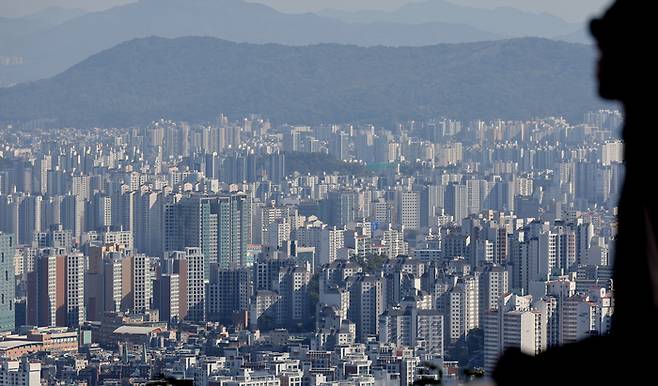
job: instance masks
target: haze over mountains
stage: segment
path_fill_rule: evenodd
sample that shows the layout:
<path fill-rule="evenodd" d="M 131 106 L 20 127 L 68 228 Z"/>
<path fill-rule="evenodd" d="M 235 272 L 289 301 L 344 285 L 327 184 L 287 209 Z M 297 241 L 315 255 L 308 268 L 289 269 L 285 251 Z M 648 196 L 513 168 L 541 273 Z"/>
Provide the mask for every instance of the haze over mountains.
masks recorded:
<path fill-rule="evenodd" d="M 537 36 L 569 41 L 584 41 L 583 29 L 551 15 L 529 13 L 509 8 L 479 9 L 439 0 L 412 3 L 392 12 L 370 11 L 353 12 L 325 11 L 318 14 L 286 14 L 260 4 L 237 0 L 143 0 L 94 13 L 56 8 L 18 19 L 0 19 L 0 85 L 19 85 L 0 89 L 0 121 L 27 121 L 45 118 L 58 125 L 114 126 L 142 124 L 161 117 L 198 121 L 211 120 L 220 112 L 238 116 L 259 112 L 278 121 L 303 122 L 366 121 L 388 123 L 392 121 L 445 115 L 456 118 L 529 118 L 534 116 L 560 114 L 576 118 L 599 104 L 593 93 L 592 70 L 593 52 L 590 46 L 534 38 L 513 39 L 509 37 Z"/>
<path fill-rule="evenodd" d="M 13 39 L 43 31 L 85 14 L 85 11 L 77 9 L 69 9 L 57 7 L 51 7 L 27 16 L 16 18 L 12 18 L 0 17 L 0 35 L 2 38 L 0 44 L 5 44 Z"/>
<path fill-rule="evenodd" d="M 576 30 L 580 27 L 550 14 L 531 13 L 508 7 L 502 7 L 491 9 L 482 9 L 459 5 L 455 3 L 443 0 L 427 0 L 422 2 L 412 2 L 392 12 L 378 11 L 366 11 L 349 12 L 330 10 L 319 12 L 323 15 L 350 22 L 391 22 L 412 24 L 446 22 L 473 26 L 490 33 L 508 37 L 539 37 L 554 38 Z"/>
<path fill-rule="evenodd" d="M 55 75 L 94 54 L 131 39 L 152 36 L 175 38 L 185 36 L 210 36 L 238 42 L 302 45 L 322 43 L 356 44 L 362 46 L 384 45 L 389 46 L 420 46 L 441 43 L 455 43 L 494 40 L 512 37 L 533 36 L 550 37 L 565 36 L 578 28 L 553 16 L 531 14 L 511 9 L 485 10 L 460 6 L 440 0 L 408 5 L 393 13 L 325 14 L 285 14 L 263 5 L 236 0 L 141 0 L 135 3 L 117 7 L 104 11 L 63 17 L 55 15 L 50 16 L 51 26 L 27 20 L 20 20 L 21 27 L 16 27 L 17 19 L 0 19 L 0 32 L 11 30 L 0 41 L 0 57 L 19 58 L 17 64 L 0 66 L 0 86 L 35 80 Z"/>
<path fill-rule="evenodd" d="M 382 123 L 442 116 L 463 119 L 484 118 L 520 119 L 559 114 L 580 119 L 583 113 L 600 105 L 595 96 L 592 76 L 593 54 L 589 46 L 534 38 L 402 48 L 353 46 L 326 44 L 301 47 L 270 44 L 242 44 L 206 37 L 193 37 L 170 39 L 151 37 L 127 42 L 93 56 L 56 77 L 0 90 L 0 120 L 23 122 L 38 119 L 49 119 L 52 125 L 97 126 L 105 127 L 143 124 L 162 117 L 193 122 L 213 121 L 220 112 L 238 117 L 257 112 L 279 122 L 304 123 L 360 121 Z"/>

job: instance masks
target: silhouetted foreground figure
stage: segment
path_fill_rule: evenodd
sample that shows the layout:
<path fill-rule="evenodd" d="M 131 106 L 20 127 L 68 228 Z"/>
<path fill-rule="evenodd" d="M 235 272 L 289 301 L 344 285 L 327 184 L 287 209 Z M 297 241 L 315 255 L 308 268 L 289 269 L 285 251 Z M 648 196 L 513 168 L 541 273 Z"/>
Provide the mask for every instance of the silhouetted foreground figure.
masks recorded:
<path fill-rule="evenodd" d="M 655 193 L 656 179 L 655 169 L 658 158 L 658 133 L 653 126 L 654 119 L 649 118 L 654 98 L 655 86 L 655 42 L 648 43 L 654 32 L 648 30 L 654 18 L 651 9 L 655 2 L 638 0 L 618 0 L 601 18 L 592 21 L 590 29 L 598 44 L 600 55 L 598 68 L 599 92 L 604 99 L 621 101 L 625 111 L 625 125 L 623 131 L 625 147 L 626 176 L 618 214 L 619 223 L 614 266 L 614 284 L 615 309 L 610 335 L 588 338 L 582 342 L 551 349 L 533 358 L 517 351 L 505 352 L 492 376 L 498 385 L 605 385 L 612 384 L 643 385 L 658 384 L 658 360 L 655 351 L 658 346 L 658 197 Z"/>

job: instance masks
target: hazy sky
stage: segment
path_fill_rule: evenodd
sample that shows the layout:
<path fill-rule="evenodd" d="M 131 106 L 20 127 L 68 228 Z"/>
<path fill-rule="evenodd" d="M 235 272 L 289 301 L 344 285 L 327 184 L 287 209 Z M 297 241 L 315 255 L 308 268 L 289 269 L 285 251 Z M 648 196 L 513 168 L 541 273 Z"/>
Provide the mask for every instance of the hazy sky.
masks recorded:
<path fill-rule="evenodd" d="M 535 12 L 546 12 L 554 14 L 571 21 L 582 21 L 591 15 L 600 11 L 611 0 L 451 0 L 455 3 L 490 8 L 498 6 L 512 6 L 517 8 Z M 368 9 L 377 9 L 390 10 L 415 0 L 249 0 L 263 3 L 285 12 L 300 12 L 315 11 L 328 8 L 349 10 Z M 51 6 L 56 6 L 72 8 L 80 8 L 90 10 L 98 10 L 130 2 L 135 0 L 0 0 L 0 16 L 18 16 L 32 13 Z"/>

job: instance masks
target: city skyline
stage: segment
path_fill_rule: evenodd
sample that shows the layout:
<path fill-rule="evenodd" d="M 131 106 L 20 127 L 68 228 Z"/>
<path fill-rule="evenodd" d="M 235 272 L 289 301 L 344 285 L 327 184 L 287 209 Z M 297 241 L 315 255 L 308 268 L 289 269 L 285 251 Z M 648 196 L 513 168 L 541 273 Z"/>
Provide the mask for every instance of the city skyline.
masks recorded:
<path fill-rule="evenodd" d="M 0 249 L 0 382 L 1 386 L 190 384 L 202 386 L 388 386 L 549 383 L 635 379 L 625 368 L 597 373 L 597 365 L 611 361 L 645 369 L 651 359 L 628 357 L 639 341 L 652 342 L 653 332 L 635 326 L 656 317 L 655 287 L 651 187 L 627 176 L 645 175 L 653 142 L 633 140 L 633 125 L 645 123 L 628 88 L 642 62 L 617 60 L 633 48 L 619 43 L 640 30 L 614 31 L 632 7 L 621 0 L 588 28 L 588 22 L 609 0 L 357 0 L 26 0 L 0 3 Z M 560 367 L 582 367 L 576 372 L 552 371 Z"/>
<path fill-rule="evenodd" d="M 122 361 L 120 374 L 103 365 L 87 365 L 81 372 L 43 377 L 49 380 L 72 380 L 145 380 L 162 375 L 210 386 L 223 380 L 251 386 L 266 379 L 273 386 L 292 380 L 313 379 L 322 386 L 384 382 L 391 386 L 404 386 L 429 376 L 425 361 L 436 364 L 456 385 L 478 374 L 489 378 L 503 350 L 514 347 L 529 355 L 609 331 L 614 310 L 612 267 L 615 257 L 617 203 L 624 174 L 623 142 L 618 138 L 622 114 L 611 109 L 587 112 L 579 123 L 556 117 L 527 120 L 463 121 L 445 118 L 405 121 L 391 128 L 368 124 L 285 125 L 255 114 L 241 119 L 219 114 L 214 122 L 203 125 L 162 119 L 141 127 L 105 129 L 0 129 L 0 249 L 5 277 L 0 288 L 0 330 L 8 334 L 0 340 L 7 376 L 35 379 L 38 366 L 62 366 L 43 351 L 94 362 L 102 355 Z M 179 363 L 195 357 L 182 374 Z M 238 373 L 228 360 L 243 364 Z M 33 358 L 32 367 L 20 358 Z"/>

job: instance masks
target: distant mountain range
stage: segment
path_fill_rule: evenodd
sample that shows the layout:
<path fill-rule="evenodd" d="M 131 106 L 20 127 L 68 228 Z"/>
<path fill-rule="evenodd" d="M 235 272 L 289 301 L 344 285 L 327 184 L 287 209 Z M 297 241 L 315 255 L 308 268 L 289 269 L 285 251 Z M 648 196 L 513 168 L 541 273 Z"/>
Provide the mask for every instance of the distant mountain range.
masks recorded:
<path fill-rule="evenodd" d="M 444 42 L 467 42 L 497 39 L 501 37 L 466 25 L 450 23 L 427 23 L 414 25 L 388 22 L 366 23 L 350 23 L 313 14 L 290 15 L 282 13 L 263 5 L 237 0 L 140 0 L 140 1 L 98 12 L 86 14 L 50 28 L 12 39 L 0 39 L 0 56 L 19 56 L 25 58 L 23 65 L 6 68 L 5 75 L 0 74 L 0 84 L 14 83 L 38 79 L 54 75 L 91 55 L 125 41 L 141 37 L 156 36 L 172 38 L 187 36 L 210 36 L 238 42 L 267 43 L 302 45 L 328 42 L 363 45 L 419 46 Z"/>
<path fill-rule="evenodd" d="M 193 122 L 213 121 L 219 112 L 238 117 L 253 113 L 261 113 L 277 122 L 304 123 L 360 121 L 378 123 L 443 116 L 463 119 L 482 118 L 524 119 L 538 116 L 559 115 L 580 119 L 583 113 L 601 105 L 595 96 L 592 75 L 594 57 L 591 46 L 533 38 L 401 48 L 379 47 L 366 48 L 346 45 L 326 44 L 307 46 L 240 44 L 209 37 L 192 37 L 169 39 L 152 37 L 133 40 L 97 54 L 50 79 L 0 89 L 0 121 L 23 122 L 38 119 L 49 119 L 53 126 L 67 125 L 108 127 L 144 124 L 162 117 Z"/>
<path fill-rule="evenodd" d="M 8 18 L 0 17 L 0 35 L 4 44 L 20 37 L 30 35 L 48 29 L 84 14 L 85 11 L 77 9 L 69 9 L 57 7 L 51 7 L 36 13 L 22 17 L 16 18 Z"/>
<path fill-rule="evenodd" d="M 570 33 L 562 35 L 556 37 L 557 40 L 576 43 L 580 43 L 593 44 L 594 40 L 589 31 L 585 28 L 582 28 Z"/>
<path fill-rule="evenodd" d="M 141 0 L 99 12 L 76 14 L 69 10 L 55 9 L 23 19 L 0 19 L 0 58 L 20 58 L 20 65 L 0 66 L 0 87 L 53 76 L 96 53 L 132 39 L 153 36 L 172 38 L 188 36 L 208 36 L 238 42 L 304 45 L 323 43 L 353 44 L 361 46 L 422 46 L 443 43 L 460 43 L 530 36 L 546 37 L 563 36 L 571 33 L 578 28 L 553 16 L 531 14 L 512 9 L 485 10 L 460 6 L 441 0 L 410 4 L 393 13 L 364 12 L 355 14 L 328 12 L 324 15 L 310 14 L 284 14 L 264 5 L 238 0 Z"/>
<path fill-rule="evenodd" d="M 0 17 L 0 87 L 22 80 L 34 79 L 29 76 L 29 70 L 26 78 L 17 75 L 25 73 L 23 65 L 28 65 L 33 58 L 26 58 L 24 54 L 24 48 L 21 42 L 27 41 L 30 36 L 42 36 L 43 32 L 53 28 L 67 21 L 71 20 L 84 14 L 85 11 L 77 9 L 70 9 L 55 7 L 51 7 L 33 14 L 16 18 L 10 18 Z"/>
<path fill-rule="evenodd" d="M 582 26 L 570 23 L 553 15 L 527 12 L 508 7 L 502 7 L 491 9 L 482 9 L 459 5 L 456 1 L 452 2 L 443 0 L 428 0 L 421 2 L 412 2 L 392 12 L 378 11 L 366 11 L 350 12 L 330 10 L 319 12 L 322 15 L 350 22 L 392 22 L 413 24 L 426 23 L 443 23 L 447 22 L 472 26 L 484 31 L 494 34 L 507 37 L 537 37 L 554 38 L 574 32 Z"/>
<path fill-rule="evenodd" d="M 52 26 L 60 24 L 85 14 L 88 12 L 82 9 L 68 8 L 53 6 L 44 9 L 32 14 L 15 19 L 20 20 L 35 22 L 39 23 L 45 26 Z"/>

